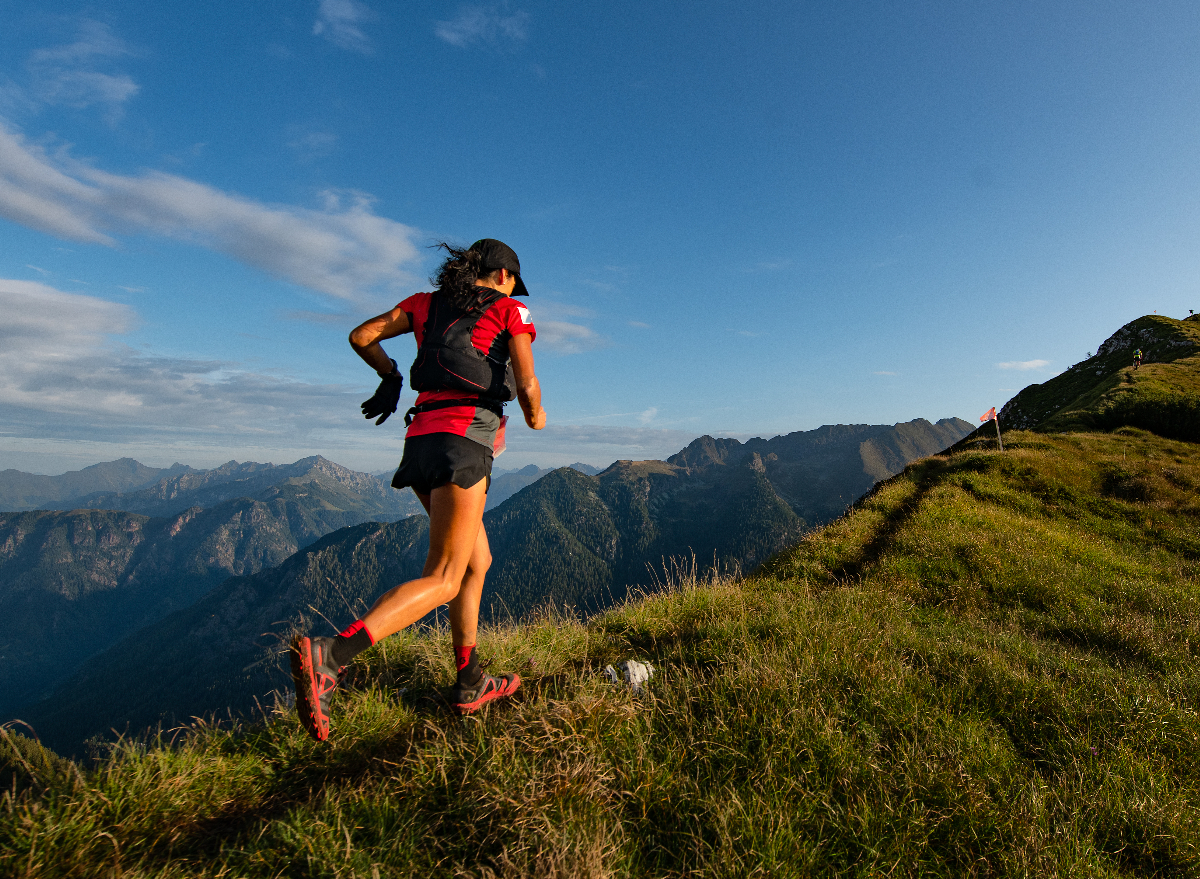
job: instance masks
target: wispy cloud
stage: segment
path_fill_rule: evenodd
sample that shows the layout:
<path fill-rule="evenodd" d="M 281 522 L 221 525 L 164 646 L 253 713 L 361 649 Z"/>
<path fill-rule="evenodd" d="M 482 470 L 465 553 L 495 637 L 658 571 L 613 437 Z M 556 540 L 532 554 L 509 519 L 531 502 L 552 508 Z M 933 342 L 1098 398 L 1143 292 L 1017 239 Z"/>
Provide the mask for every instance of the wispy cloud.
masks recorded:
<path fill-rule="evenodd" d="M 138 316 L 129 306 L 75 293 L 61 291 L 37 282 L 0 279 L 0 310 L 6 317 L 0 324 L 0 421 L 9 435 L 59 437 L 78 436 L 111 441 L 158 436 L 169 442 L 171 438 L 288 438 L 346 425 L 356 396 L 346 387 L 307 384 L 251 371 L 235 363 L 146 355 L 113 340 L 137 326 Z"/>
<path fill-rule="evenodd" d="M 898 374 L 893 371 L 876 371 L 872 373 L 875 375 L 888 376 L 894 376 Z"/>
<path fill-rule="evenodd" d="M 297 158 L 302 162 L 308 162 L 327 157 L 335 151 L 339 142 L 339 135 L 329 132 L 308 132 L 303 134 L 298 133 L 288 141 L 288 146 L 297 154 Z"/>
<path fill-rule="evenodd" d="M 646 329 L 650 329 L 650 324 L 644 322 L 633 320 L 628 320 L 628 325 L 632 327 Z"/>
<path fill-rule="evenodd" d="M 565 354 L 572 354 L 603 347 L 606 342 L 604 338 L 586 326 L 563 321 L 547 320 L 535 320 L 539 347 L 543 346 L 556 353 Z"/>
<path fill-rule="evenodd" d="M 1025 371 L 1044 368 L 1050 364 L 1051 361 L 1040 359 L 1025 361 L 1008 361 L 995 364 L 1000 369 Z"/>
<path fill-rule="evenodd" d="M 0 124 L 0 216 L 66 240 L 115 246 L 121 232 L 146 233 L 198 243 L 275 276 L 341 299 L 357 301 L 372 288 L 394 288 L 412 280 L 406 268 L 420 259 L 412 228 L 374 214 L 370 197 L 358 192 L 325 191 L 321 210 L 282 205 L 267 205 L 178 176 L 152 171 L 136 176 L 111 174 L 73 160 L 62 151 L 53 158 Z"/>
<path fill-rule="evenodd" d="M 657 407 L 651 407 L 638 414 L 638 422 L 644 425 L 651 423 L 658 413 Z"/>
<path fill-rule="evenodd" d="M 449 44 L 462 48 L 483 45 L 501 47 L 508 43 L 523 41 L 527 38 L 529 15 L 523 11 L 509 12 L 506 5 L 468 5 L 460 8 L 456 17 L 449 21 L 436 22 L 435 34 Z"/>
<path fill-rule="evenodd" d="M 114 34 L 107 24 L 85 19 L 79 23 L 76 41 L 32 52 L 26 65 L 29 76 L 29 98 L 42 104 L 66 106 L 78 109 L 99 105 L 105 108 L 111 121 L 119 117 L 125 103 L 139 92 L 139 86 L 128 74 L 112 69 L 113 60 L 134 54 L 128 45 Z"/>
<path fill-rule="evenodd" d="M 791 259 L 783 259 L 775 261 L 765 261 L 757 262 L 744 271 L 750 272 L 763 271 L 780 271 L 790 268 L 793 264 Z"/>
<path fill-rule="evenodd" d="M 569 321 L 562 318 L 593 318 L 595 313 L 590 309 L 567 302 L 551 300 L 535 301 L 529 306 L 533 312 L 534 322 L 537 329 L 537 346 L 561 354 L 574 354 L 603 347 L 608 344 L 608 339 L 583 324 L 573 320 Z"/>
<path fill-rule="evenodd" d="M 368 54 L 373 50 L 370 41 L 359 25 L 371 20 L 375 17 L 371 9 L 357 0 L 320 0 L 317 19 L 313 28 L 313 34 L 324 37 L 342 49 Z"/>

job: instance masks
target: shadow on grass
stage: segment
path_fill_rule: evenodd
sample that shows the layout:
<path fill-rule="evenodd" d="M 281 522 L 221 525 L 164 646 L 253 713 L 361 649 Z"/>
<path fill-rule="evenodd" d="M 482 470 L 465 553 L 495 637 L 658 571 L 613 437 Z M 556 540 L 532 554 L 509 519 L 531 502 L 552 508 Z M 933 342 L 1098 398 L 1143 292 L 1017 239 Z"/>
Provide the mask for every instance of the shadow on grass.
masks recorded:
<path fill-rule="evenodd" d="M 1038 632 L 1042 636 L 1086 653 L 1094 653 L 1111 666 L 1118 668 L 1134 666 L 1156 674 L 1166 673 L 1167 665 L 1150 650 L 1139 644 L 1131 644 L 1124 635 L 1088 626 L 1051 624 L 1044 627 Z"/>
<path fill-rule="evenodd" d="M 909 474 L 916 477 L 914 489 L 910 495 L 888 512 L 873 533 L 853 559 L 848 559 L 830 570 L 830 574 L 837 583 L 858 578 L 884 555 L 891 545 L 895 537 L 918 512 L 923 501 L 938 483 L 947 466 L 946 460 L 934 458 L 909 467 Z M 852 514 L 874 495 L 874 491 L 855 504 L 847 514 Z"/>

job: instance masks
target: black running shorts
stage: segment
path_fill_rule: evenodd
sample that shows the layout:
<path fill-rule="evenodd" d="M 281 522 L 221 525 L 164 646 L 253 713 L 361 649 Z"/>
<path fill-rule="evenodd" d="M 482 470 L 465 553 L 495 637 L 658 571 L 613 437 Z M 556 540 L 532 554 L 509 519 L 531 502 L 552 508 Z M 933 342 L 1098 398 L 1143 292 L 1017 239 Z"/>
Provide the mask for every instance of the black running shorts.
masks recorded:
<path fill-rule="evenodd" d="M 452 483 L 464 489 L 472 487 L 482 479 L 488 480 L 486 488 L 490 489 L 493 454 L 484 445 L 464 437 L 446 433 L 431 433 L 405 439 L 402 460 L 390 484 L 397 489 L 410 487 L 418 494 L 427 495 L 435 488 Z"/>

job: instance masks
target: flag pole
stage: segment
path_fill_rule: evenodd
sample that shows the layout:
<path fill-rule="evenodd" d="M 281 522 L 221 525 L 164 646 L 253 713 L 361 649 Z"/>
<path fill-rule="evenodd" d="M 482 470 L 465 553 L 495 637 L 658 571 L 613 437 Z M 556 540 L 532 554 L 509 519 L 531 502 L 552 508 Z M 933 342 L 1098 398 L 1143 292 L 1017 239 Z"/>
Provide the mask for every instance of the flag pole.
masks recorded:
<path fill-rule="evenodd" d="M 1003 453 L 1003 444 L 999 424 L 999 417 L 994 406 L 990 410 L 980 417 L 980 422 L 985 423 L 990 419 L 995 422 L 999 450 Z"/>

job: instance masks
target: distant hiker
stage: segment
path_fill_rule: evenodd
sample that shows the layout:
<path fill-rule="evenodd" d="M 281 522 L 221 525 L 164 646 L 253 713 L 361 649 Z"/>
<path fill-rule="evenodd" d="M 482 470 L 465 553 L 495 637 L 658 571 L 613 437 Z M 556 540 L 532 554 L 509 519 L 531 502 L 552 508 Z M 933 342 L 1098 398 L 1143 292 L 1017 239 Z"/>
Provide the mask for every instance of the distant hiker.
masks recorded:
<path fill-rule="evenodd" d="M 1135 370 L 1139 369 L 1143 359 L 1143 351 L 1139 348 L 1135 350 L 1133 357 L 1133 366 Z"/>
<path fill-rule="evenodd" d="M 429 548 L 422 577 L 396 586 L 380 597 L 366 615 L 334 638 L 310 636 L 293 640 L 291 660 L 299 716 L 308 733 L 319 741 L 327 739 L 330 698 L 342 669 L 371 644 L 414 623 L 439 606 L 447 603 L 458 672 L 449 700 L 458 713 L 472 713 L 490 700 L 513 694 L 521 682 L 516 673 L 495 677 L 480 670 L 475 647 L 482 586 L 492 558 L 482 520 L 495 450 L 503 448 L 503 404 L 516 396 L 528 426 L 539 431 L 546 423 L 531 347 L 536 334 L 529 311 L 510 297 L 528 295 L 516 253 L 500 241 L 483 238 L 464 250 L 440 243 L 449 254 L 432 280 L 436 292 L 414 294 L 388 312 L 365 322 L 350 333 L 350 342 L 357 354 L 381 376 L 381 382 L 373 397 L 362 404 L 363 415 L 381 424 L 396 410 L 403 380 L 397 365 L 378 343 L 412 331 L 419 349 L 409 377 L 419 397 L 404 419 L 408 426 L 402 459 L 391 484 L 398 489 L 411 487 L 429 514 Z"/>

